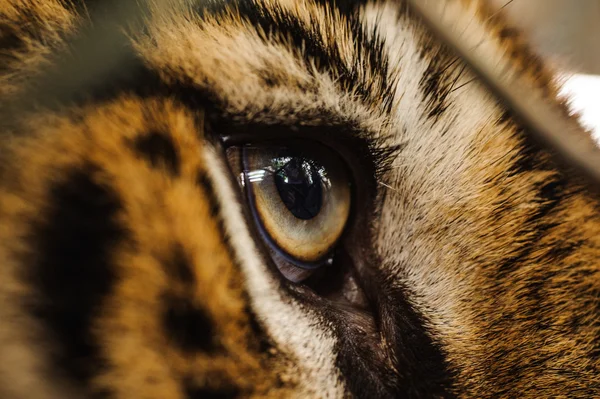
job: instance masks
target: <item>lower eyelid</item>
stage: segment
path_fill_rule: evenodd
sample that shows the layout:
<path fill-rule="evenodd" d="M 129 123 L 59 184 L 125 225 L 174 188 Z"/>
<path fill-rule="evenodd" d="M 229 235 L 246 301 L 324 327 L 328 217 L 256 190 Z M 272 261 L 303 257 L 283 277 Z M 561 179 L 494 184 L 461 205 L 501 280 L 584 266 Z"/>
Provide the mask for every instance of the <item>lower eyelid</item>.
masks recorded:
<path fill-rule="evenodd" d="M 316 271 L 318 267 L 311 269 L 303 268 L 293 264 L 279 254 L 275 251 L 271 251 L 271 256 L 276 266 L 283 276 L 290 281 L 295 283 L 299 283 L 305 280 L 309 277 Z"/>

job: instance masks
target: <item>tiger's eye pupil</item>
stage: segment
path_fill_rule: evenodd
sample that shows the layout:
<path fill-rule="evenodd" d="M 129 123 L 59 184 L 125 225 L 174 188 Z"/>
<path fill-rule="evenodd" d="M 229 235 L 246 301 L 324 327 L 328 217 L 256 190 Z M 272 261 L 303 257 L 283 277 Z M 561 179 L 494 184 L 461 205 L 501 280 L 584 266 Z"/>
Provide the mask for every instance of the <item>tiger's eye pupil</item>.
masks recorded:
<path fill-rule="evenodd" d="M 298 157 L 288 157 L 284 159 L 279 159 L 277 163 L 283 163 L 274 174 L 275 185 L 282 200 L 289 211 L 298 219 L 307 220 L 311 219 L 318 215 L 321 209 L 323 198 L 322 176 L 324 171 L 312 162 L 304 158 Z"/>

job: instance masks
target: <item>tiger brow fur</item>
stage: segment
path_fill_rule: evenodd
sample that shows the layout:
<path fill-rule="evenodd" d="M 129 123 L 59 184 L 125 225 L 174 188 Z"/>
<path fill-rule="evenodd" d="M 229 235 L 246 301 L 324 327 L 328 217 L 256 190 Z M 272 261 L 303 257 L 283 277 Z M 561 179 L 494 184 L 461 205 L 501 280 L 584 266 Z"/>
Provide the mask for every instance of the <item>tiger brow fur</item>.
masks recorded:
<path fill-rule="evenodd" d="M 0 0 L 0 85 L 2 140 L 0 156 L 0 356 L 0 396 L 10 398 L 102 397 L 119 398 L 356 397 L 592 397 L 600 395 L 600 205 L 574 171 L 557 167 L 552 152 L 539 146 L 450 50 L 431 35 L 403 1 L 250 0 L 141 2 L 139 19 L 120 27 L 115 37 L 126 64 L 115 63 L 100 76 L 73 86 L 61 86 L 82 63 L 80 43 L 103 27 L 106 3 L 59 0 Z M 217 138 L 242 129 L 254 132 L 274 131 L 282 136 L 317 131 L 346 147 L 359 140 L 378 163 L 373 168 L 373 205 L 360 240 L 351 253 L 374 308 L 376 327 L 364 325 L 299 287 L 288 285 L 271 270 L 226 168 Z M 481 36 L 481 56 L 496 57 L 506 72 L 525 76 L 530 85 L 565 113 L 552 71 L 529 48 L 525 39 L 482 1 L 446 0 L 447 13 L 467 35 Z"/>

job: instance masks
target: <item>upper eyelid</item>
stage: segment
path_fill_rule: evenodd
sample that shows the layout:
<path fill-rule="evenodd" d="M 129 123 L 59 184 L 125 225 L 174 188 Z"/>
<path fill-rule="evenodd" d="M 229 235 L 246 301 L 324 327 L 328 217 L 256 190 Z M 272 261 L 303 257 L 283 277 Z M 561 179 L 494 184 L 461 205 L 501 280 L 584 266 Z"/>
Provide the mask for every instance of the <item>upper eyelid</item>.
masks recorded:
<path fill-rule="evenodd" d="M 283 123 L 263 123 L 232 116 L 228 117 L 223 116 L 210 118 L 208 124 L 210 134 L 225 148 L 244 145 L 251 143 L 264 143 L 268 141 L 288 141 L 307 142 L 314 141 L 333 149 L 347 164 L 355 183 L 359 182 L 370 196 L 375 196 L 380 188 L 379 182 L 383 180 L 391 165 L 403 148 L 403 144 L 388 144 L 392 141 L 389 135 L 380 135 L 360 127 L 358 121 L 349 120 L 340 122 L 339 117 L 325 113 L 320 115 L 308 115 L 303 119 L 301 115 L 295 115 L 294 120 L 301 120 L 303 124 Z M 262 116 L 267 119 L 268 113 Z"/>
<path fill-rule="evenodd" d="M 320 142 L 325 135 L 329 140 L 343 143 L 347 141 L 354 141 L 358 140 L 366 142 L 371 141 L 366 136 L 364 131 L 358 130 L 350 125 L 325 124 L 319 125 L 271 124 L 261 124 L 257 123 L 243 124 L 226 124 L 222 125 L 217 129 L 228 134 L 219 134 L 219 136 L 222 142 L 227 145 L 237 145 L 255 141 L 278 140 L 297 140 L 312 139 Z M 282 135 L 285 131 L 286 135 Z"/>
<path fill-rule="evenodd" d="M 358 148 L 363 155 L 367 154 L 376 158 L 380 156 L 381 151 L 374 152 L 369 149 L 381 148 L 384 143 L 376 136 L 356 127 L 353 123 L 343 124 L 302 125 L 284 124 L 236 123 L 219 123 L 210 127 L 224 147 L 244 145 L 251 143 L 263 143 L 269 141 L 311 141 L 319 142 L 337 151 L 341 149 L 353 150 Z M 373 161 L 381 161 L 380 158 Z"/>

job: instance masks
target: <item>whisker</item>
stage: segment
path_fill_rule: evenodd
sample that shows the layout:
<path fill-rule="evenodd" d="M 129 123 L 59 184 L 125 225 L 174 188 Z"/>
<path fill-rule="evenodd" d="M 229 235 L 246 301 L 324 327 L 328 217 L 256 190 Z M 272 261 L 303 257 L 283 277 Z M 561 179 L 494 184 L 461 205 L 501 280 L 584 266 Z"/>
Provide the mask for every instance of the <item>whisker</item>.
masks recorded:
<path fill-rule="evenodd" d="M 382 182 L 378 182 L 378 184 L 394 192 L 399 194 L 399 190 L 394 188 L 387 184 Z"/>
<path fill-rule="evenodd" d="M 454 87 L 464 72 L 466 67 L 466 64 L 463 64 L 462 66 L 449 89 L 448 93 L 449 92 L 453 92 L 454 91 Z"/>
<path fill-rule="evenodd" d="M 475 78 L 473 78 L 455 88 L 454 88 L 449 92 L 453 92 L 473 82 L 477 79 Z"/>
<path fill-rule="evenodd" d="M 511 4 L 514 0 L 509 0 L 502 6 L 488 17 L 486 21 L 488 21 L 503 10 L 506 7 Z"/>

